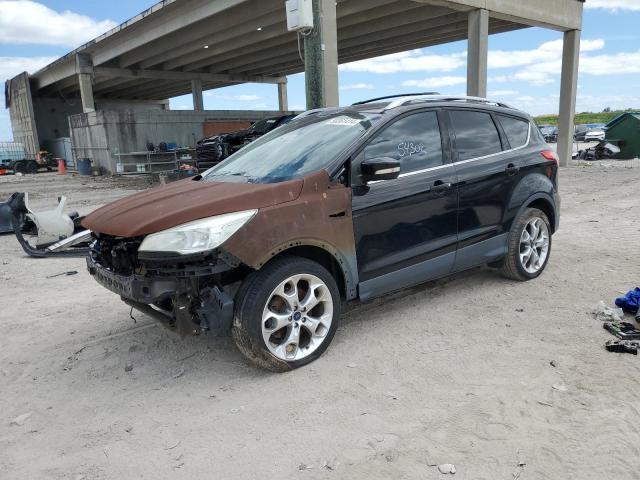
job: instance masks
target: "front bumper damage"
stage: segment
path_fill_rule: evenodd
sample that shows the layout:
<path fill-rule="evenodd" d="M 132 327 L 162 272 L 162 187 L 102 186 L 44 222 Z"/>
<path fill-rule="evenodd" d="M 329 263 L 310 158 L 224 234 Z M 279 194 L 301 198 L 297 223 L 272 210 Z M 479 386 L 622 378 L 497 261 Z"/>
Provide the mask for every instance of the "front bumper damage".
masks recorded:
<path fill-rule="evenodd" d="M 223 282 L 223 277 L 233 270 L 235 265 L 224 262 L 218 254 L 207 260 L 204 265 L 200 262 L 175 264 L 169 263 L 163 264 L 162 260 L 146 262 L 138 260 L 136 255 L 130 259 L 130 268 L 124 268 L 122 262 L 106 262 L 98 240 L 86 258 L 88 271 L 99 284 L 120 296 L 126 304 L 159 321 L 166 326 L 177 331 L 183 335 L 190 334 L 209 333 L 215 336 L 226 336 L 230 334 L 234 307 L 234 302 Z M 109 256 L 123 255 L 122 251 L 112 255 L 118 249 L 114 247 L 108 250 Z"/>

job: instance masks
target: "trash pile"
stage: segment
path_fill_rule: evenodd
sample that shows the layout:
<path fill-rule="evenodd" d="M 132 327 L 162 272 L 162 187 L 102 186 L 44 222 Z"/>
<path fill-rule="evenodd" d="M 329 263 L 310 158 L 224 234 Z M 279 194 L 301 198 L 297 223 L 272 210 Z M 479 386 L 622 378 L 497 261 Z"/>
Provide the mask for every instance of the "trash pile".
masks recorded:
<path fill-rule="evenodd" d="M 637 356 L 640 348 L 640 329 L 634 324 L 625 321 L 625 314 L 628 313 L 634 315 L 636 323 L 640 323 L 640 288 L 637 287 L 623 296 L 616 299 L 615 302 L 616 308 L 610 307 L 603 301 L 600 301 L 593 312 L 597 320 L 603 321 L 603 327 L 613 335 L 617 337 L 617 340 L 610 340 L 606 342 L 605 347 L 607 351 L 619 353 L 629 353 Z"/>

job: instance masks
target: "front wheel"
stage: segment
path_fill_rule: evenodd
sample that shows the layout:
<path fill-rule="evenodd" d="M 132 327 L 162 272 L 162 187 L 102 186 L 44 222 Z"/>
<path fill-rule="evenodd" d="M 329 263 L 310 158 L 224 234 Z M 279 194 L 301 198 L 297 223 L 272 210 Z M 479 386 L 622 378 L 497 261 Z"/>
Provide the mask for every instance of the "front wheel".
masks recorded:
<path fill-rule="evenodd" d="M 255 365 L 274 371 L 285 371 L 303 366 L 317 359 L 328 347 L 336 331 L 340 314 L 340 295 L 335 279 L 326 269 L 317 263 L 300 257 L 288 256 L 273 261 L 247 278 L 237 295 L 235 316 L 232 331 L 235 342 L 242 353 Z"/>
<path fill-rule="evenodd" d="M 545 213 L 538 209 L 528 208 L 515 220 L 510 232 L 508 242 L 508 251 L 502 267 L 502 274 L 509 278 L 521 281 L 531 280 L 542 274 L 549 260 L 552 241 L 550 223 Z"/>

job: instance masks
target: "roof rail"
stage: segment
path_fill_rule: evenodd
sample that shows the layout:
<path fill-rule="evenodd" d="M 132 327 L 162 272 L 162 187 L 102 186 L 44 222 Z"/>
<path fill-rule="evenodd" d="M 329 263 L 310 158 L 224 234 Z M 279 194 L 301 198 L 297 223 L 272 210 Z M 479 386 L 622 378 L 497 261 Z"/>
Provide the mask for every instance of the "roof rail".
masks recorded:
<path fill-rule="evenodd" d="M 418 103 L 419 102 L 443 102 L 454 101 L 485 104 L 490 105 L 494 105 L 506 108 L 513 108 L 510 105 L 503 103 L 486 99 L 487 98 L 468 96 L 453 96 L 430 94 L 430 95 L 407 97 L 405 96 L 398 98 L 385 107 L 385 111 L 391 109 L 403 106 L 412 102 Z"/>
<path fill-rule="evenodd" d="M 420 96 L 435 95 L 440 95 L 439 92 L 423 92 L 421 93 L 415 93 L 401 94 L 386 96 L 360 101 L 352 104 L 353 106 L 357 105 L 361 105 L 370 103 L 374 103 L 379 101 L 399 98 Z"/>
<path fill-rule="evenodd" d="M 307 110 L 297 115 L 294 119 L 298 120 L 299 119 L 315 115 L 319 115 L 323 113 L 333 113 L 338 111 L 341 109 L 338 107 L 324 107 L 315 109 Z"/>

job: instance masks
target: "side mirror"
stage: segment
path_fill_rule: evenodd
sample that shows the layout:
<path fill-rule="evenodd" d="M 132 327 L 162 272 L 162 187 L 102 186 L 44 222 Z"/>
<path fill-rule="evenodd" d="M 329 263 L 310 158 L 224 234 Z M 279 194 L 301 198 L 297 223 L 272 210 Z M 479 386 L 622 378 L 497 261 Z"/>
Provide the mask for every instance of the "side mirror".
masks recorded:
<path fill-rule="evenodd" d="M 400 163 L 398 160 L 388 157 L 381 157 L 377 158 L 367 159 L 362 162 L 360 167 L 363 181 L 366 183 L 374 181 L 385 180 L 392 180 L 398 178 L 401 168 Z"/>

